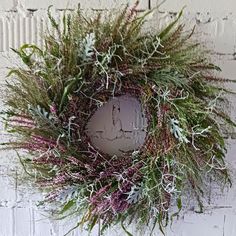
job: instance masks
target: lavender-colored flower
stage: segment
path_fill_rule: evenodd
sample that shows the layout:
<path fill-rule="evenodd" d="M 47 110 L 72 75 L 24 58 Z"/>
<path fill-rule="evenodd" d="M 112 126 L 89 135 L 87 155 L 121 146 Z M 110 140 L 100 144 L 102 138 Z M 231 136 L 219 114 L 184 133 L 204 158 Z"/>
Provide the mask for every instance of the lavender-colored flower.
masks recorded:
<path fill-rule="evenodd" d="M 51 104 L 53 105 L 50 105 L 50 112 L 55 115 L 57 114 L 57 109 L 55 104 Z"/>

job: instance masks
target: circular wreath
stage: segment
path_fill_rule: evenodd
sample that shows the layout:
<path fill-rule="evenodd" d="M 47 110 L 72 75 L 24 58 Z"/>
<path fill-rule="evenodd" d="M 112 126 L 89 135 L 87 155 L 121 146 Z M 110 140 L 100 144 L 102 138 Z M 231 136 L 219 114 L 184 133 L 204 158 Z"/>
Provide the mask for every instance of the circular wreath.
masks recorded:
<path fill-rule="evenodd" d="M 7 81 L 6 95 L 4 99 L 7 108 L 4 113 L 7 117 L 8 131 L 18 134 L 17 139 L 4 144 L 6 148 L 21 149 L 27 151 L 20 159 L 26 171 L 47 194 L 43 204 L 59 202 L 58 213 L 64 216 L 74 215 L 82 217 L 77 226 L 86 223 L 90 231 L 100 221 L 102 232 L 110 225 L 120 223 L 125 232 L 131 235 L 124 226 L 134 221 L 139 226 L 159 224 L 161 231 L 167 222 L 171 205 L 176 205 L 181 211 L 183 194 L 186 186 L 192 190 L 202 211 L 202 199 L 207 183 L 205 179 L 209 176 L 218 183 L 230 184 L 230 180 L 224 159 L 226 149 L 223 137 L 223 122 L 229 128 L 235 125 L 221 107 L 228 101 L 223 95 L 228 92 L 221 83 L 229 80 L 218 78 L 213 73 L 220 69 L 211 63 L 208 53 L 201 44 L 192 39 L 193 31 L 186 31 L 183 24 L 178 23 L 181 13 L 167 27 L 150 32 L 142 31 L 146 17 L 150 12 L 141 15 L 137 14 L 136 5 L 132 8 L 127 7 L 117 14 L 98 13 L 92 17 L 86 17 L 79 8 L 75 14 L 65 13 L 63 19 L 58 22 L 48 13 L 52 28 L 45 35 L 45 48 L 41 49 L 35 45 L 24 44 L 19 50 L 14 50 L 26 65 L 11 69 L 9 75 L 15 79 Z M 87 122 L 97 109 L 110 99 L 125 94 L 130 94 L 136 97 L 144 106 L 148 121 L 146 141 L 140 149 L 117 156 L 111 156 L 98 150 L 91 142 L 85 131 Z"/>

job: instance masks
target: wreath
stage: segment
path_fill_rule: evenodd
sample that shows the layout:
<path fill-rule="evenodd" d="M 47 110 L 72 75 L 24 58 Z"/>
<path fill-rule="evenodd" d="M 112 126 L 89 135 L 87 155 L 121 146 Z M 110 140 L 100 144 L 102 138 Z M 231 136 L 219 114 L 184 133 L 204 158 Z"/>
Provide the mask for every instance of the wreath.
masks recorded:
<path fill-rule="evenodd" d="M 40 48 L 35 45 L 25 44 L 18 50 L 13 49 L 23 61 L 24 65 L 10 70 L 4 100 L 6 107 L 3 113 L 7 124 L 7 130 L 14 134 L 15 139 L 3 144 L 5 149 L 23 150 L 24 154 L 18 154 L 26 172 L 47 195 L 43 201 L 45 205 L 59 203 L 57 213 L 60 217 L 73 216 L 82 216 L 75 228 L 85 224 L 90 232 L 98 222 L 102 233 L 111 225 L 120 223 L 126 234 L 131 235 L 125 227 L 134 221 L 138 227 L 158 224 L 160 229 L 164 234 L 164 227 L 168 222 L 171 207 L 175 206 L 179 209 L 175 215 L 181 210 L 185 189 L 191 189 L 199 204 L 199 211 L 203 210 L 204 191 L 208 185 L 207 178 L 211 177 L 217 184 L 230 185 L 230 178 L 225 162 L 226 145 L 223 137 L 225 132 L 229 132 L 235 124 L 223 109 L 228 102 L 225 94 L 232 93 L 224 88 L 224 83 L 232 81 L 215 76 L 220 69 L 211 62 L 209 53 L 202 44 L 192 38 L 194 30 L 186 30 L 183 24 L 179 23 L 182 12 L 165 28 L 152 31 L 143 30 L 143 25 L 149 12 L 137 13 L 137 4 L 131 8 L 127 6 L 117 14 L 98 12 L 92 17 L 85 16 L 80 9 L 73 13 L 65 13 L 62 19 L 57 22 L 48 9 L 48 17 L 52 26 L 44 36 L 45 48 Z M 148 122 L 145 144 L 138 150 L 124 153 L 120 156 L 112 156 L 101 151 L 93 144 L 85 131 L 87 123 L 96 110 L 112 98 L 126 94 L 135 96 L 144 107 Z"/>

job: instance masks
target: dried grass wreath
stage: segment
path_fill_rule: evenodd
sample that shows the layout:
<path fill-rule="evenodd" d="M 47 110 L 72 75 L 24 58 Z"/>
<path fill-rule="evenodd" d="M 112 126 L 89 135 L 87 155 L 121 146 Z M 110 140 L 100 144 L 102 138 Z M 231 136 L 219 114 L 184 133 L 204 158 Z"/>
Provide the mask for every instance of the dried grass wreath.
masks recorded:
<path fill-rule="evenodd" d="M 158 29 L 154 32 L 145 32 L 141 31 L 148 12 L 140 16 L 137 12 L 136 5 L 132 8 L 127 7 L 117 15 L 100 13 L 92 17 L 86 17 L 79 8 L 75 14 L 65 13 L 61 21 L 56 21 L 48 10 L 48 15 L 53 29 L 45 34 L 45 48 L 40 48 L 35 45 L 24 44 L 19 50 L 14 50 L 21 58 L 25 66 L 10 69 L 9 77 L 15 79 L 7 79 L 7 86 L 4 100 L 6 107 L 4 113 L 8 131 L 16 136 L 16 140 L 5 143 L 3 148 L 26 151 L 25 155 L 19 156 L 25 170 L 47 195 L 43 204 L 60 203 L 57 213 L 61 216 L 82 216 L 75 228 L 86 223 L 90 232 L 99 221 L 102 233 L 111 225 L 119 223 L 128 235 L 132 235 L 127 230 L 125 225 L 135 221 L 138 227 L 159 224 L 160 230 L 164 233 L 163 228 L 168 221 L 170 205 L 176 205 L 180 212 L 182 205 L 183 190 L 187 186 L 192 190 L 202 211 L 204 193 L 206 185 L 206 173 L 218 183 L 230 184 L 230 178 L 224 160 L 226 147 L 222 131 L 222 121 L 230 128 L 236 126 L 222 107 L 228 101 L 223 94 L 231 93 L 222 86 L 230 80 L 217 78 L 214 73 L 220 69 L 211 63 L 208 52 L 201 44 L 192 39 L 193 31 L 186 31 L 183 24 L 178 24 L 182 11 L 175 20 L 162 30 Z M 100 151 L 91 143 L 85 131 L 85 127 L 92 114 L 111 98 L 124 94 L 131 94 L 137 97 L 144 107 L 148 118 L 147 139 L 141 149 L 118 156 L 111 156 Z"/>

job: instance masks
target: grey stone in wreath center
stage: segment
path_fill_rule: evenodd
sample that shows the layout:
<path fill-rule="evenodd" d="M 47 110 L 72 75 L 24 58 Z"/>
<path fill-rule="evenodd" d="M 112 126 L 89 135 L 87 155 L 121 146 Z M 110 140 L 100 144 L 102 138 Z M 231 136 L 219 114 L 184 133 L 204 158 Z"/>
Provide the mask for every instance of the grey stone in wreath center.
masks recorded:
<path fill-rule="evenodd" d="M 121 156 L 123 152 L 131 151 L 135 151 L 141 148 L 145 141 L 147 130 L 147 119 L 145 115 L 144 111 L 140 102 L 136 97 L 129 95 L 122 95 L 122 96 L 111 98 L 106 104 L 99 108 L 91 118 L 88 123 L 86 127 L 86 132 L 89 137 L 93 145 L 103 152 L 110 155 L 114 155 Z"/>

